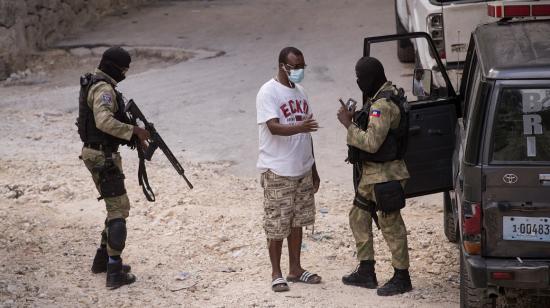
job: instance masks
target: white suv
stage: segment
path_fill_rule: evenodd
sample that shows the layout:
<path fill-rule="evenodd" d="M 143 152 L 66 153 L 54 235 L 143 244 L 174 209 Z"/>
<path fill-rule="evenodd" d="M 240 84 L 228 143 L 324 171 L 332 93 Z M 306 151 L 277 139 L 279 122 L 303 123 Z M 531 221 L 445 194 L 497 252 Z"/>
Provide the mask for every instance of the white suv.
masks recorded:
<path fill-rule="evenodd" d="M 398 34 L 413 32 L 426 32 L 432 37 L 440 57 L 444 63 L 448 67 L 452 64 L 464 63 L 470 35 L 477 25 L 491 21 L 487 13 L 487 3 L 492 1 L 470 0 L 395 0 L 396 28 Z M 408 40 L 398 41 L 397 52 L 398 57 L 401 62 L 416 62 L 419 67 L 431 69 L 436 65 L 435 61 L 429 51 L 426 40 L 416 40 L 412 42 Z"/>

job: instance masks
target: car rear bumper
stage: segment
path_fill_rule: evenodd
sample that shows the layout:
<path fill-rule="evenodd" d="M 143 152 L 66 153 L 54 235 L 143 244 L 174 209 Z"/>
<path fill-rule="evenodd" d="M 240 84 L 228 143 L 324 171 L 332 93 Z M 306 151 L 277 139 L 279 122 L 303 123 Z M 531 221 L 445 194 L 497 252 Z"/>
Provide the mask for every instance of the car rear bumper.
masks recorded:
<path fill-rule="evenodd" d="M 494 286 L 524 289 L 550 289 L 550 260 L 522 260 L 522 262 L 516 259 L 486 258 L 478 256 L 464 254 L 466 268 L 475 287 L 480 288 L 485 288 L 489 286 Z M 496 279 L 492 276 L 496 272 L 500 272 L 511 273 L 512 279 Z"/>

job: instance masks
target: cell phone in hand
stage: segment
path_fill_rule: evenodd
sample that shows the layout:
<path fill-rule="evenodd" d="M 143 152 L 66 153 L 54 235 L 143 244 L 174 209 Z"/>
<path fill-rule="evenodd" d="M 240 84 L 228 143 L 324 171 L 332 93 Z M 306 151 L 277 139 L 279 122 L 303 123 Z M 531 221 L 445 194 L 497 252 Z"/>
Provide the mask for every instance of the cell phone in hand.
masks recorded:
<path fill-rule="evenodd" d="M 348 100 L 345 104 L 341 97 L 339 100 L 343 107 L 344 106 L 348 111 L 352 111 L 354 110 L 356 105 L 357 105 L 357 101 L 353 100 L 355 99 L 349 98 Z"/>

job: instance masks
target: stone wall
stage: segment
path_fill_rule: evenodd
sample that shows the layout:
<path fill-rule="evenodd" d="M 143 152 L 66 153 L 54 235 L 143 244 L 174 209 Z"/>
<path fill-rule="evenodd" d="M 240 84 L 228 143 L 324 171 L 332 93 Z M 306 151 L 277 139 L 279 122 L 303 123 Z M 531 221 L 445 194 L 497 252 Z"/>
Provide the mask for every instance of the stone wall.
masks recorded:
<path fill-rule="evenodd" d="M 34 51 L 44 49 L 50 44 L 78 27 L 97 19 L 103 15 L 118 12 L 136 6 L 157 1 L 155 0 L 0 0 L 0 80 L 5 79 L 11 72 L 25 68 L 25 56 Z"/>

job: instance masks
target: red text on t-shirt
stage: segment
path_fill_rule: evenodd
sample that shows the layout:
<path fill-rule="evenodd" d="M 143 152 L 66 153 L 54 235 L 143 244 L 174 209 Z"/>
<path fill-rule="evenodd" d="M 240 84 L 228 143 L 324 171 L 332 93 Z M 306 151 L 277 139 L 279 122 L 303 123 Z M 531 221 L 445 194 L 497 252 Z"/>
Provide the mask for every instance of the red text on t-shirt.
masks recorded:
<path fill-rule="evenodd" d="M 302 100 L 289 100 L 288 102 L 284 103 L 281 104 L 280 108 L 284 115 L 286 119 L 287 118 L 294 114 L 298 113 L 303 114 L 308 114 L 309 108 L 307 101 L 304 98 L 303 102 Z"/>

